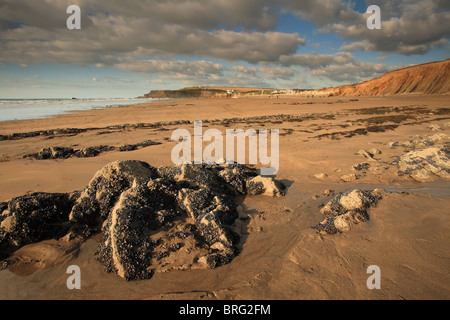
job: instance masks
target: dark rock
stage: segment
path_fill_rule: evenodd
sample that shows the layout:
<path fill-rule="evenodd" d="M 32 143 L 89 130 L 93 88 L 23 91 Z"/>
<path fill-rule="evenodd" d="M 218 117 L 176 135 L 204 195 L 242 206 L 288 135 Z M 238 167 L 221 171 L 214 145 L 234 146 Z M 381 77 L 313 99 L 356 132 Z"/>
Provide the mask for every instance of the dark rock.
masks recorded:
<path fill-rule="evenodd" d="M 152 194 L 146 185 L 137 185 L 126 191 L 121 195 L 118 201 L 112 210 L 103 229 L 104 237 L 99 246 L 96 257 L 104 266 L 107 271 L 116 273 L 126 280 L 134 280 L 147 279 L 151 276 L 153 272 L 150 268 L 152 264 L 152 256 L 154 244 L 149 237 L 150 232 L 158 230 L 162 227 L 162 223 L 167 224 L 167 217 L 175 217 L 177 214 L 174 207 L 174 203 L 164 194 Z M 160 216 L 164 216 L 163 220 Z"/>
<path fill-rule="evenodd" d="M 352 167 L 357 171 L 368 170 L 370 168 L 370 164 L 368 163 L 359 163 L 361 164 L 356 164 Z"/>
<path fill-rule="evenodd" d="M 226 166 L 223 170 L 221 170 L 219 174 L 222 179 L 229 184 L 235 188 L 237 192 L 243 195 L 247 194 L 247 180 L 257 176 L 256 170 L 243 166 L 235 165 L 230 165 Z"/>
<path fill-rule="evenodd" d="M 49 148 L 45 148 L 41 149 L 38 153 L 26 155 L 25 157 L 27 157 L 34 158 L 38 160 L 57 159 L 66 159 L 70 157 L 75 153 L 74 149 L 70 148 L 58 147 L 53 147 Z"/>
<path fill-rule="evenodd" d="M 92 227 L 99 226 L 108 216 L 111 209 L 120 197 L 121 193 L 132 187 L 135 182 L 147 183 L 156 173 L 156 169 L 151 167 L 147 163 L 136 161 L 117 161 L 108 165 L 98 172 L 90 182 L 88 186 L 81 194 L 70 214 L 70 220 L 75 223 L 82 224 L 86 224 Z"/>
<path fill-rule="evenodd" d="M 3 211 L 7 209 L 8 207 L 8 203 L 6 202 L 2 203 L 0 203 L 0 222 L 2 221 L 1 218 Z"/>
<path fill-rule="evenodd" d="M 150 140 L 140 143 L 132 145 L 127 145 L 117 148 L 113 146 L 109 146 L 105 145 L 101 146 L 95 146 L 76 150 L 72 148 L 59 147 L 57 146 L 49 148 L 45 148 L 41 149 L 38 153 L 28 154 L 23 156 L 23 158 L 33 158 L 38 160 L 57 159 L 66 159 L 71 157 L 86 158 L 95 157 L 102 153 L 117 150 L 121 152 L 132 151 L 142 148 L 161 144 Z"/>
<path fill-rule="evenodd" d="M 107 146 L 93 146 L 95 147 L 90 147 L 81 149 L 75 151 L 74 155 L 79 158 L 86 158 L 95 157 L 104 152 L 113 151 L 115 147 Z"/>
<path fill-rule="evenodd" d="M 31 155 L 36 159 L 41 160 L 51 159 L 52 153 L 50 149 L 51 148 L 43 148 L 36 154 Z"/>
<path fill-rule="evenodd" d="M 52 238 L 65 235 L 69 229 L 68 217 L 74 203 L 70 198 L 68 194 L 57 194 L 36 193 L 16 198 L 10 201 L 7 209 L 3 210 L 2 216 L 1 227 L 3 237 L 11 246 L 20 247 L 25 245 Z"/>
<path fill-rule="evenodd" d="M 51 158 L 54 159 L 66 159 L 73 155 L 75 152 L 72 148 L 56 147 L 52 147 L 50 148 L 51 154 Z"/>
<path fill-rule="evenodd" d="M 118 151 L 123 152 L 127 152 L 136 150 L 139 148 L 135 145 L 125 145 L 120 147 L 119 146 Z"/>
<path fill-rule="evenodd" d="M 210 188 L 204 188 L 199 190 L 184 189 L 180 190 L 177 200 L 180 207 L 188 213 L 195 222 L 202 235 L 210 245 L 220 242 L 227 248 L 231 248 L 234 246 L 232 233 L 226 226 L 231 224 L 239 217 L 236 209 L 236 205 L 227 200 L 223 195 L 215 193 Z"/>
<path fill-rule="evenodd" d="M 119 151 L 122 152 L 133 151 L 138 149 L 156 145 L 160 145 L 162 143 L 158 143 L 150 140 L 148 140 L 141 143 L 129 145 L 125 145 L 118 148 Z"/>

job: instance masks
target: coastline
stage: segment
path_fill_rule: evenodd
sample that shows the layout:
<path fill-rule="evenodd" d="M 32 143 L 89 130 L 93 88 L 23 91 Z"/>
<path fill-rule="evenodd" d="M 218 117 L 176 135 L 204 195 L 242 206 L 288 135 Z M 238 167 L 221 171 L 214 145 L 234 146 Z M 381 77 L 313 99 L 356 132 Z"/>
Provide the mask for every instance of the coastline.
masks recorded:
<path fill-rule="evenodd" d="M 144 103 L 151 103 L 162 100 L 160 99 L 138 98 L 111 98 L 107 99 L 103 98 L 95 98 L 77 99 L 0 99 L 0 122 L 19 120 L 24 120 L 43 119 L 85 110 L 106 109 L 116 107 L 132 105 Z"/>
<path fill-rule="evenodd" d="M 54 243 L 45 242 L 32 245 L 39 256 L 31 256 L 29 250 L 19 252 L 17 258 L 25 263 L 10 270 L 0 270 L 0 285 L 15 289 L 0 293 L 0 298 L 115 299 L 328 299 L 407 299 L 449 297 L 448 256 L 448 218 L 445 210 L 450 206 L 449 181 L 436 176 L 434 180 L 426 183 L 416 181 L 408 175 L 398 176 L 399 168 L 391 163 L 393 158 L 405 154 L 404 147 L 390 147 L 390 143 L 406 141 L 437 134 L 449 134 L 450 115 L 441 110 L 449 108 L 450 96 L 392 96 L 391 97 L 325 98 L 308 99 L 289 96 L 273 99 L 252 97 L 237 99 L 191 99 L 78 112 L 47 119 L 0 122 L 0 135 L 70 128 L 90 130 L 78 132 L 64 132 L 0 141 L 0 202 L 35 192 L 68 193 L 85 188 L 97 171 L 116 160 L 140 160 L 154 167 L 172 166 L 170 155 L 176 143 L 169 141 L 173 131 L 180 128 L 192 131 L 194 120 L 205 120 L 204 129 L 216 128 L 223 132 L 229 129 L 280 129 L 280 170 L 276 177 L 289 187 L 284 198 L 246 196 L 238 201 L 248 216 L 242 227 L 241 253 L 230 263 L 216 269 L 177 271 L 157 273 L 149 280 L 129 283 L 103 271 L 101 265 L 92 258 L 99 238 L 94 237 L 83 244 L 75 256 L 61 256 Z M 319 235 L 311 227 L 323 220 L 320 208 L 334 198 L 327 190 L 336 195 L 358 189 L 376 189 L 384 186 L 388 192 L 370 212 L 370 221 L 355 225 L 350 232 L 334 235 Z M 150 139 L 161 144 L 126 152 L 109 151 L 94 157 L 40 160 L 22 157 L 27 154 L 55 146 L 79 149 L 102 145 L 117 146 L 139 143 Z M 72 264 L 79 265 L 83 271 L 82 291 L 75 293 L 65 289 L 65 269 Z M 369 291 L 366 286 L 366 268 L 372 264 L 380 265 L 383 276 L 382 291 Z M 357 152 L 377 148 L 381 153 L 370 160 Z M 369 168 L 357 172 L 353 165 L 368 162 Z M 352 174 L 360 178 L 345 183 L 341 177 Z M 31 264 L 27 258 L 41 262 Z M 44 261 L 50 257 L 53 262 Z"/>

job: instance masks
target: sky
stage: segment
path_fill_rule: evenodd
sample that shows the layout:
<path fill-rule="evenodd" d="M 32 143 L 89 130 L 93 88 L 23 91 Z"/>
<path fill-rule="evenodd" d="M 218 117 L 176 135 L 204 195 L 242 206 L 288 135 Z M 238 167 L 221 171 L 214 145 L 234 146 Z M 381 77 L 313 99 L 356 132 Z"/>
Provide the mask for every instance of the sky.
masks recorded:
<path fill-rule="evenodd" d="M 282 89 L 287 88 L 313 89 L 360 82 L 381 76 L 390 71 L 412 65 L 450 59 L 450 0 L 436 0 L 399 1 L 391 0 L 189 0 L 67 0 L 0 0 L 0 99 L 17 98 L 117 98 L 141 96 L 151 90 L 172 89 L 194 86 L 221 86 Z M 66 21 L 72 16 L 66 9 L 71 5 L 78 5 L 81 11 L 81 30 L 68 30 Z M 367 22 L 372 13 L 365 13 L 370 5 L 377 5 L 381 11 L 381 29 L 368 29 Z"/>

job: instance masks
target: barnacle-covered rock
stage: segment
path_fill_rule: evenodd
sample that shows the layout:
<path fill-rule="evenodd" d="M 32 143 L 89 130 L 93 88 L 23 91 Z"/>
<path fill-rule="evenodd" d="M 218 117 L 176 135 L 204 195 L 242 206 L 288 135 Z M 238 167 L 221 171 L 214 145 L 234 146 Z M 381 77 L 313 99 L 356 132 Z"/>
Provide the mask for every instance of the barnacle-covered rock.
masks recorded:
<path fill-rule="evenodd" d="M 450 136 L 444 133 L 438 133 L 433 135 L 423 137 L 417 136 L 412 140 L 401 142 L 390 142 L 389 145 L 391 148 L 400 147 L 400 146 L 405 148 L 406 153 L 395 158 L 391 165 L 398 166 L 398 176 L 408 176 L 418 182 L 431 182 L 440 179 L 450 180 Z"/>
<path fill-rule="evenodd" d="M 12 199 L 5 208 L 4 203 L 2 206 L 2 212 L 0 222 L 0 237 L 3 242 L 15 247 L 18 247 L 47 239 L 64 235 L 69 230 L 68 217 L 74 202 L 69 194 L 57 194 L 36 193 Z"/>
<path fill-rule="evenodd" d="M 333 234 L 347 232 L 352 229 L 353 225 L 370 220 L 369 212 L 370 208 L 378 203 L 382 198 L 384 191 L 379 189 L 376 189 L 372 191 L 362 191 L 356 189 L 348 193 L 343 193 L 338 195 L 324 206 L 321 211 L 321 214 L 325 216 L 325 220 L 313 227 L 315 229 L 319 232 L 323 232 L 329 234 Z"/>
<path fill-rule="evenodd" d="M 146 163 L 138 161 L 116 161 L 106 166 L 96 174 L 87 187 L 83 191 L 72 210 L 69 217 L 72 222 L 78 224 L 85 224 L 91 227 L 99 226 L 108 216 L 111 209 L 118 200 L 121 194 L 132 186 L 136 180 L 138 182 L 146 183 L 156 175 L 156 169 L 151 167 Z"/>
<path fill-rule="evenodd" d="M 284 189 L 285 190 L 284 186 L 271 177 L 267 177 L 257 176 L 246 181 L 246 186 L 249 194 L 254 195 L 263 195 L 276 197 L 280 197 L 285 195 Z"/>
<path fill-rule="evenodd" d="M 247 185 L 250 178 L 250 180 L 257 176 L 256 170 L 253 170 L 247 167 L 234 164 L 229 165 L 225 165 L 221 171 L 219 172 L 219 176 L 226 182 L 235 188 L 236 191 L 241 194 L 244 195 L 248 193 Z"/>
<path fill-rule="evenodd" d="M 399 172 L 408 173 L 414 180 L 421 182 L 428 182 L 436 180 L 439 177 L 450 180 L 450 162 L 449 155 L 446 149 L 434 148 L 428 148 L 423 150 L 417 150 L 411 151 L 400 157 L 399 164 Z"/>
<path fill-rule="evenodd" d="M 68 234 L 70 238 L 85 238 L 101 230 L 103 234 L 95 256 L 108 272 L 112 272 L 127 280 L 149 279 L 154 272 L 162 272 L 174 269 L 183 270 L 194 268 L 215 268 L 230 262 L 238 252 L 237 247 L 240 237 L 231 228 L 239 214 L 233 197 L 242 194 L 278 196 L 283 195 L 284 187 L 272 178 L 258 177 L 256 170 L 237 165 L 181 165 L 173 167 L 154 168 L 146 163 L 137 161 L 116 161 L 99 170 L 84 190 L 68 194 L 34 194 L 14 199 L 8 203 L 0 203 L 0 259 L 4 259 L 8 252 L 8 245 L 17 247 L 50 238 L 58 238 Z"/>
<path fill-rule="evenodd" d="M 123 278 L 127 280 L 132 280 L 147 279 L 152 275 L 153 271 L 151 267 L 152 263 L 153 244 L 150 237 L 151 233 L 156 231 L 167 225 L 177 214 L 174 204 L 169 197 L 162 192 L 152 193 L 145 184 L 136 184 L 120 195 L 119 199 L 112 209 L 103 227 L 103 231 L 104 237 L 99 246 L 95 257 L 101 262 L 107 271 L 116 273 Z"/>

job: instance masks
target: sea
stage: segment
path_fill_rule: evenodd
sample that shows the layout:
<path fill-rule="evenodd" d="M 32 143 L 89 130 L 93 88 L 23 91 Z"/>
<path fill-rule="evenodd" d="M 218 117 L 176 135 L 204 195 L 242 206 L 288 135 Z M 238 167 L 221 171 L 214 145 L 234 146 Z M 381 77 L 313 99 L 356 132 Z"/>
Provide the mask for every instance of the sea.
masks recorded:
<path fill-rule="evenodd" d="M 151 103 L 169 99 L 156 99 L 134 98 L 112 98 L 104 99 L 100 98 L 96 99 L 77 99 L 73 98 L 71 99 L 0 99 L 0 121 L 22 120 L 48 118 L 54 116 L 66 113 L 86 110 L 101 109 L 113 107 L 132 105 L 144 103 Z"/>

